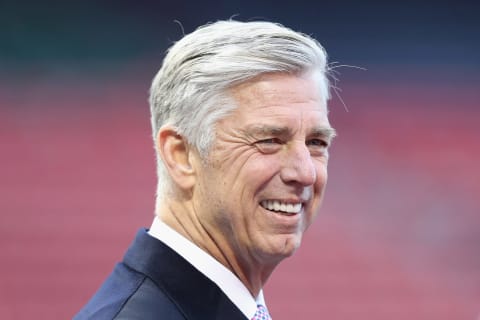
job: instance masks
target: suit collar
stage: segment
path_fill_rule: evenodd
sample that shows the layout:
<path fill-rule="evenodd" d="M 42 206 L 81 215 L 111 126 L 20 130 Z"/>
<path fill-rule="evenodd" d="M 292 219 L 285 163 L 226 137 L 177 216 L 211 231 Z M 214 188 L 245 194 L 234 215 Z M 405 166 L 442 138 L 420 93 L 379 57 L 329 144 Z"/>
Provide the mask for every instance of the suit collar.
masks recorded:
<path fill-rule="evenodd" d="M 218 319 L 245 320 L 246 318 L 243 314 L 224 294 L 219 287 L 196 269 L 189 263 L 169 247 L 160 241 L 150 236 L 144 228 L 138 232 L 134 241 L 128 250 L 124 258 L 124 263 L 131 268 L 136 270 L 152 279 L 170 298 L 184 314 L 187 319 L 197 319 L 200 315 L 202 319 Z"/>
<path fill-rule="evenodd" d="M 165 223 L 156 216 L 147 234 L 159 240 L 169 247 L 186 260 L 196 269 L 217 285 L 222 291 L 242 312 L 247 318 L 251 319 L 257 311 L 257 304 L 266 305 L 263 297 L 263 293 L 261 290 L 257 299 L 252 296 L 248 289 L 231 270 L 226 267 L 213 257 Z"/>

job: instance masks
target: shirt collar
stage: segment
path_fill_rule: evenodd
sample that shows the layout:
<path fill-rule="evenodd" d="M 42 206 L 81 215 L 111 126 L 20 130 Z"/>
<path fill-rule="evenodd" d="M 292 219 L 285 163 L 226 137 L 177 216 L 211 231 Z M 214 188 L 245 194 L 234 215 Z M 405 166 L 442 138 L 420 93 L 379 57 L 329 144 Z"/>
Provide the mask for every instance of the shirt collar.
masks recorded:
<path fill-rule="evenodd" d="M 242 312 L 249 320 L 254 317 L 258 304 L 266 306 L 262 289 L 256 299 L 252 296 L 244 284 L 227 268 L 210 255 L 191 242 L 166 224 L 156 216 L 148 233 L 153 237 L 161 241 L 175 251 L 203 274 L 217 285 L 224 293 Z"/>

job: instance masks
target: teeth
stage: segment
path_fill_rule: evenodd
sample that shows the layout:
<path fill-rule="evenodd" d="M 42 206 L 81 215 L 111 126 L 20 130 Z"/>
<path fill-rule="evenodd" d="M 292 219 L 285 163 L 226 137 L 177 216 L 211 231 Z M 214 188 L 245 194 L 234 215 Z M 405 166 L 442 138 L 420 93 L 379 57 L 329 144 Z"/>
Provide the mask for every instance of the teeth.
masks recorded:
<path fill-rule="evenodd" d="M 283 203 L 277 200 L 265 200 L 261 202 L 261 206 L 269 210 L 279 212 L 291 213 L 292 214 L 299 213 L 302 207 L 302 203 L 291 204 L 293 203 Z"/>

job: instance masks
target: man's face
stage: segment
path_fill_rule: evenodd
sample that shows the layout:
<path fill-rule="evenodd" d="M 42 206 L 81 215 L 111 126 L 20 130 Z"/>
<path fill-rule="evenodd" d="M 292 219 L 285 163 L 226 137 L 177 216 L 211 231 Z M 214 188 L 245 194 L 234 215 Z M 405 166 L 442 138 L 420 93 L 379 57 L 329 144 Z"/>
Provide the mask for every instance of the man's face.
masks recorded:
<path fill-rule="evenodd" d="M 234 112 L 216 124 L 216 140 L 208 157 L 207 162 L 199 173 L 194 206 L 200 222 L 224 253 L 233 255 L 242 263 L 276 263 L 288 256 L 300 245 L 302 234 L 314 219 L 320 205 L 327 180 L 328 149 L 333 133 L 327 117 L 327 110 L 316 83 L 309 77 L 301 77 L 284 74 L 268 74 L 233 88 L 231 93 L 238 106 Z"/>

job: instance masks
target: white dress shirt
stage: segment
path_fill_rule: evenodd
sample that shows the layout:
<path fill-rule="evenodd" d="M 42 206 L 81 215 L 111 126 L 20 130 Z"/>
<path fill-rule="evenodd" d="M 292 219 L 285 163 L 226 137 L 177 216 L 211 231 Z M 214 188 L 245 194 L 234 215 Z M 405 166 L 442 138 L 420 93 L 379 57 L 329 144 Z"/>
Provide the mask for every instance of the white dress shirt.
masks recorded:
<path fill-rule="evenodd" d="M 248 319 L 252 319 L 257 309 L 257 305 L 260 304 L 266 307 L 262 289 L 256 299 L 252 296 L 244 284 L 228 269 L 214 258 L 167 225 L 156 216 L 148 233 L 155 238 L 161 241 L 175 251 L 209 279 L 214 282 Z"/>

